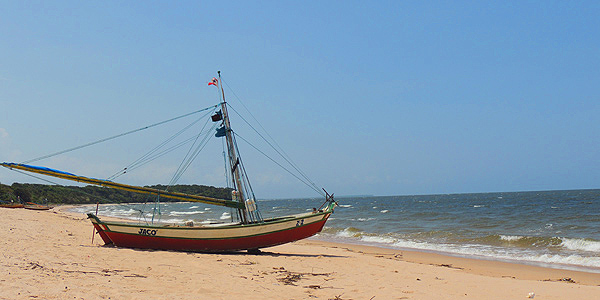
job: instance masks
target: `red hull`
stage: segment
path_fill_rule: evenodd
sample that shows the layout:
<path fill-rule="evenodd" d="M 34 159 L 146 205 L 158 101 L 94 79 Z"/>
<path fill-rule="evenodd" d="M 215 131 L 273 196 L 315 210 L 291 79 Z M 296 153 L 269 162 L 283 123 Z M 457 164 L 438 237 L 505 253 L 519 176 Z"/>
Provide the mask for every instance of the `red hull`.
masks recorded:
<path fill-rule="evenodd" d="M 304 226 L 284 231 L 276 232 L 258 236 L 230 239 L 208 240 L 194 240 L 159 237 L 153 237 L 125 234 L 113 232 L 103 232 L 110 240 L 114 244 L 121 247 L 132 248 L 169 250 L 196 251 L 202 251 L 206 252 L 217 251 L 232 251 L 239 250 L 256 249 L 274 246 L 300 240 L 314 235 L 322 230 L 326 220 Z"/>

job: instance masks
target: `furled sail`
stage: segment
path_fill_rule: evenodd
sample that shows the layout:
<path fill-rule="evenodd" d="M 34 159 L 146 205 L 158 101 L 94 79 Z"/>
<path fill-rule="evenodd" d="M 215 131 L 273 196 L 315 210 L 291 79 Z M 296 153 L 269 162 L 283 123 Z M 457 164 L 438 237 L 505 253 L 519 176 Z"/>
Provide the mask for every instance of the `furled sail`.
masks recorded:
<path fill-rule="evenodd" d="M 0 163 L 0 166 L 12 169 L 16 169 L 55 177 L 89 184 L 112 188 L 134 192 L 155 195 L 166 198 L 174 199 L 182 201 L 201 202 L 203 203 L 217 205 L 241 209 L 245 209 L 244 203 L 228 200 L 202 196 L 185 194 L 183 193 L 171 192 L 145 187 L 141 187 L 117 183 L 107 180 L 96 179 L 77 175 L 49 168 L 15 163 L 5 163 Z"/>

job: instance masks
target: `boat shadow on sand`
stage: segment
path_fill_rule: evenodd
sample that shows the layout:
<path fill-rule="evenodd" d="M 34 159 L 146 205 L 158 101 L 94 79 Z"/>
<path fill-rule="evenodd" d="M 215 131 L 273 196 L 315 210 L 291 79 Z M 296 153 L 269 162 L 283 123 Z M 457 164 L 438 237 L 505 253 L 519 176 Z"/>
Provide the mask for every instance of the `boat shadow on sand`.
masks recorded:
<path fill-rule="evenodd" d="M 149 249 L 137 248 L 131 248 L 117 247 L 113 245 L 101 245 L 100 247 L 106 248 L 123 249 L 138 251 L 143 252 L 162 252 L 181 253 L 185 253 L 190 255 L 197 254 L 216 255 L 239 256 L 259 256 L 282 257 L 296 257 L 317 258 L 321 257 L 328 258 L 348 258 L 349 256 L 336 255 L 326 254 L 313 254 L 291 253 L 285 253 L 265 251 L 262 250 L 258 251 L 216 251 L 212 252 L 202 251 L 194 251 L 172 250 Z"/>

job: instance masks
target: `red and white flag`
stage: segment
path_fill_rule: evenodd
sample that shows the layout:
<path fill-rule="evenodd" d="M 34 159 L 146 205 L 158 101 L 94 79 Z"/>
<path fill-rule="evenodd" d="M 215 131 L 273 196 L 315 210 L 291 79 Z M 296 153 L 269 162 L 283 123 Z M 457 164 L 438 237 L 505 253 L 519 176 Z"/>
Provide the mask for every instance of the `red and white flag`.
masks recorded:
<path fill-rule="evenodd" d="M 208 85 L 213 85 L 217 86 L 218 80 L 214 77 L 213 77 L 211 82 L 208 83 Z"/>

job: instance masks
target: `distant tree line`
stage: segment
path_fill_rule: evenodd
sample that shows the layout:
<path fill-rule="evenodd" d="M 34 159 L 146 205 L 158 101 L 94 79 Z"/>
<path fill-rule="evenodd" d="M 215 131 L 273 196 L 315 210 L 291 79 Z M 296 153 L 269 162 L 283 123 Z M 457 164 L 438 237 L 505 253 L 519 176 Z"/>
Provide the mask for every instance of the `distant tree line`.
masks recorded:
<path fill-rule="evenodd" d="M 15 183 L 9 186 L 0 183 L 0 202 L 15 202 L 19 201 L 26 202 L 60 204 L 79 204 L 106 203 L 136 203 L 151 202 L 155 200 L 156 196 L 94 186 L 84 186 L 86 187 L 37 184 Z M 195 185 L 175 185 L 169 187 L 169 191 L 210 197 L 231 200 L 231 188 L 220 188 L 211 186 Z M 148 187 L 163 190 L 168 186 L 162 185 L 146 186 Z M 165 198 L 161 198 L 161 202 L 176 202 L 176 200 Z"/>

